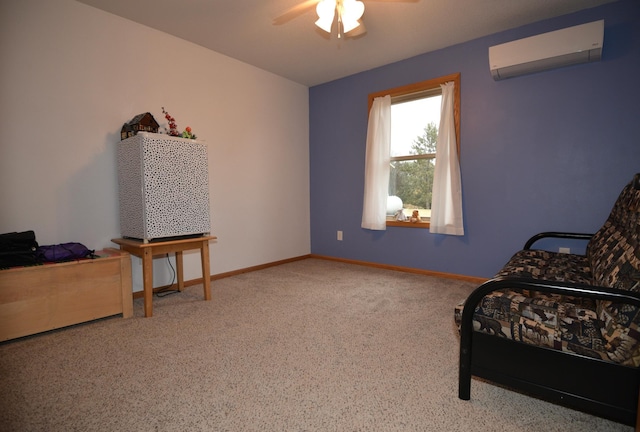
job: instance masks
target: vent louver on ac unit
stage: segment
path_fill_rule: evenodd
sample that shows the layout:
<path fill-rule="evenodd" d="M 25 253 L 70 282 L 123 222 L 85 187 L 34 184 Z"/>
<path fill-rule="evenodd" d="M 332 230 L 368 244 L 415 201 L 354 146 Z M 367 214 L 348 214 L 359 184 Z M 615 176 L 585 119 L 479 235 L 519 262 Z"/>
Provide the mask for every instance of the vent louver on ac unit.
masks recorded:
<path fill-rule="evenodd" d="M 600 60 L 602 52 L 604 33 L 604 20 L 597 21 L 521 39 L 495 46 L 489 47 L 489 61 L 491 73 L 494 80 L 498 80 L 559 67 Z"/>

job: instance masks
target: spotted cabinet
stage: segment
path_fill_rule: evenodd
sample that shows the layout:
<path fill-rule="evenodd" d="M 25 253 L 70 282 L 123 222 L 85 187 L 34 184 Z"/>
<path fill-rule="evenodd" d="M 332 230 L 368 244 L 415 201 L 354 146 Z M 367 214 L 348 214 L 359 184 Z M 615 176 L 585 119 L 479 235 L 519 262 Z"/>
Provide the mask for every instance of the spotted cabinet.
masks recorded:
<path fill-rule="evenodd" d="M 141 132 L 136 135 L 121 141 L 117 145 L 117 158 L 121 236 L 148 241 L 159 239 L 210 233 L 210 209 L 208 175 L 208 157 L 207 146 L 201 141 L 172 137 L 168 135 Z"/>

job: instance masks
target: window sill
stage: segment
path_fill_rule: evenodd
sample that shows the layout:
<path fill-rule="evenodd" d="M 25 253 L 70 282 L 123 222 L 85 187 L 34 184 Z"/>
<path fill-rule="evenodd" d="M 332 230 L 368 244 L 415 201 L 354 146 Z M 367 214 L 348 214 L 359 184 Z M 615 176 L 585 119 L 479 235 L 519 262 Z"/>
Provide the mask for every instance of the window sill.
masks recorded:
<path fill-rule="evenodd" d="M 387 228 L 391 226 L 395 227 L 414 228 L 420 228 L 427 229 L 431 226 L 429 221 L 415 222 L 403 221 L 387 220 L 386 223 Z"/>

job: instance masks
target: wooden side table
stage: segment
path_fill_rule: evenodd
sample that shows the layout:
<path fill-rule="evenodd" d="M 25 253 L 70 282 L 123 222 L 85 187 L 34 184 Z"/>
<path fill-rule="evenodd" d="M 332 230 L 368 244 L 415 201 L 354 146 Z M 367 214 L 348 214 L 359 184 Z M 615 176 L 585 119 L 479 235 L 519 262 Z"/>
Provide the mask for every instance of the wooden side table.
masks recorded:
<path fill-rule="evenodd" d="M 210 277 L 209 248 L 209 241 L 217 239 L 213 235 L 175 240 L 154 242 L 145 243 L 139 240 L 119 238 L 110 240 L 119 245 L 120 249 L 141 258 L 143 262 L 143 272 L 144 306 L 145 317 L 151 317 L 153 312 L 152 300 L 153 294 L 153 256 L 170 253 L 175 253 L 176 259 L 178 291 L 184 290 L 183 265 L 183 251 L 187 250 L 200 249 L 204 292 L 204 300 L 211 300 Z"/>

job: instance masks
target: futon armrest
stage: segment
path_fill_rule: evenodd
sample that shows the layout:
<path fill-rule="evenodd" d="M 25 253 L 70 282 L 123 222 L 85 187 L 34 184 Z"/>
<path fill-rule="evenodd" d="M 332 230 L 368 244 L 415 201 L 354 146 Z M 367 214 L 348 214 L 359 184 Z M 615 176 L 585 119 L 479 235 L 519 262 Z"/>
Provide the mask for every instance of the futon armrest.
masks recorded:
<path fill-rule="evenodd" d="M 524 250 L 530 250 L 534 243 L 544 238 L 560 238 L 565 239 L 590 240 L 594 234 L 582 233 L 555 232 L 554 232 L 543 232 L 533 236 L 525 243 Z"/>
<path fill-rule="evenodd" d="M 585 297 L 603 301 L 610 301 L 616 303 L 628 304 L 640 308 L 640 293 L 606 287 L 531 279 L 506 277 L 497 277 L 486 282 L 474 290 L 465 301 L 460 324 L 460 355 L 459 372 L 461 377 L 460 381 L 459 394 L 460 399 L 468 400 L 470 398 L 471 354 L 473 327 L 473 316 L 478 305 L 486 295 L 494 291 L 505 289 L 527 290 L 578 297 Z"/>

